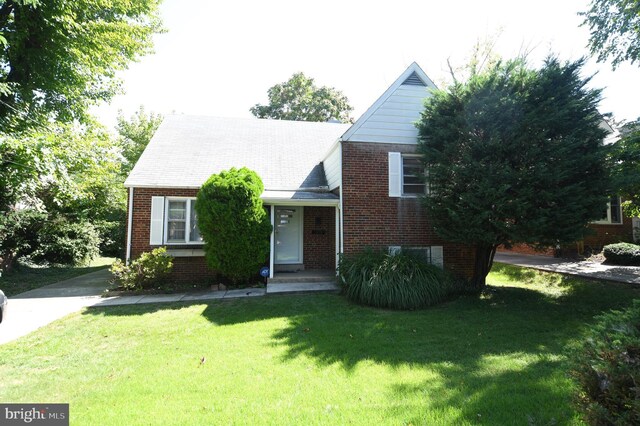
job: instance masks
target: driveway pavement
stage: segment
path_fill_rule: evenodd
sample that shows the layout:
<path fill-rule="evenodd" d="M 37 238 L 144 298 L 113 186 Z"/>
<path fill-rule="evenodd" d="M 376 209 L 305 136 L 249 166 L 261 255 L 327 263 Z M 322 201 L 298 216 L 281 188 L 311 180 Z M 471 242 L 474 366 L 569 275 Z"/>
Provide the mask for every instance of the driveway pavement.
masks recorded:
<path fill-rule="evenodd" d="M 497 252 L 494 259 L 497 262 L 517 265 L 547 271 L 555 272 L 582 277 L 596 279 L 635 284 L 640 284 L 640 267 L 628 266 L 609 265 L 587 261 L 576 261 L 545 256 L 528 255 L 515 253 Z"/>
<path fill-rule="evenodd" d="M 0 325 L 0 344 L 14 340 L 56 320 L 81 309 L 85 307 L 94 305 L 103 300 L 100 296 L 109 286 L 110 273 L 107 268 L 98 271 L 29 291 L 10 297 L 6 317 Z"/>

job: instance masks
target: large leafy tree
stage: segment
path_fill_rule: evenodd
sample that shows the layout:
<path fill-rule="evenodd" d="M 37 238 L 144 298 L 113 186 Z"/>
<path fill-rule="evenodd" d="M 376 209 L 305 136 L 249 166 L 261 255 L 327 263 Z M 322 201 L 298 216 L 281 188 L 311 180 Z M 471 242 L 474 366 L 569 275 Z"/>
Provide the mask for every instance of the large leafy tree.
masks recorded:
<path fill-rule="evenodd" d="M 0 117 L 0 129 L 6 132 L 45 124 L 50 120 L 63 121 L 84 120 L 90 105 L 110 99 L 119 89 L 119 81 L 116 77 L 116 72 L 126 68 L 131 61 L 151 51 L 153 34 L 161 30 L 158 14 L 159 0 L 138 0 L 133 2 L 128 0 L 0 0 Z"/>
<path fill-rule="evenodd" d="M 268 90 L 269 103 L 265 105 L 257 104 L 249 109 L 253 115 L 259 118 L 265 118 L 285 120 L 325 122 L 331 119 L 336 119 L 342 122 L 352 122 L 350 114 L 353 109 L 349 104 L 347 97 L 339 91 L 331 87 L 317 87 L 314 83 L 314 79 L 306 76 L 302 73 L 296 73 L 286 82 L 275 85 Z"/>
<path fill-rule="evenodd" d="M 124 160 L 122 167 L 123 175 L 126 177 L 132 169 L 148 144 L 159 126 L 163 120 L 163 116 L 152 112 L 146 113 L 144 107 L 140 106 L 138 110 L 128 119 L 119 111 L 116 128 L 119 135 L 119 142 L 122 148 L 122 153 Z"/>
<path fill-rule="evenodd" d="M 548 58 L 540 70 L 528 69 L 522 61 L 499 62 L 482 73 L 473 75 L 466 83 L 455 83 L 446 90 L 438 91 L 429 99 L 418 125 L 420 134 L 419 148 L 427 167 L 430 192 L 425 201 L 433 225 L 437 233 L 447 240 L 475 246 L 474 274 L 470 284 L 474 291 L 483 290 L 497 246 L 518 243 L 546 246 L 575 241 L 581 238 L 589 221 L 600 217 L 608 189 L 604 150 L 602 144 L 605 133 L 599 126 L 602 119 L 596 108 L 601 97 L 600 91 L 587 88 L 588 79 L 579 76 L 584 60 L 562 64 L 554 58 Z"/>
<path fill-rule="evenodd" d="M 588 25 L 590 29 L 589 46 L 593 54 L 597 54 L 600 62 L 611 58 L 614 68 L 621 63 L 627 61 L 633 63 L 640 60 L 640 0 L 592 0 L 588 11 L 581 13 L 585 18 L 583 25 Z"/>
<path fill-rule="evenodd" d="M 151 51 L 153 34 L 161 30 L 158 15 L 159 0 L 74 0 L 0 0 L 0 227 L 0 267 L 9 268 L 18 256 L 42 249 L 32 237 L 40 235 L 37 227 L 44 222 L 51 225 L 55 219 L 63 224 L 58 228 L 48 227 L 53 241 L 68 241 L 70 226 L 75 227 L 74 235 L 98 226 L 104 242 L 122 240 L 121 231 L 115 229 L 121 221 L 124 203 L 117 147 L 105 132 L 93 123 L 88 114 L 90 105 L 111 99 L 121 89 L 116 72 L 125 69 L 130 62 Z"/>
<path fill-rule="evenodd" d="M 213 175 L 204 183 L 198 193 L 196 207 L 199 228 L 205 243 L 204 249 L 207 262 L 213 269 L 230 279 L 236 284 L 257 275 L 260 266 L 264 265 L 269 253 L 269 236 L 271 232 L 271 224 L 260 198 L 264 188 L 261 180 L 255 172 L 244 167 L 239 169 L 232 168 Z"/>
<path fill-rule="evenodd" d="M 38 249 L 35 239 L 15 238 L 20 235 L 37 236 L 38 225 L 33 221 L 50 222 L 54 220 L 75 224 L 82 228 L 98 228 L 104 242 L 122 241 L 121 231 L 117 229 L 119 224 L 124 221 L 125 201 L 126 194 L 122 185 L 119 151 L 106 130 L 96 123 L 52 126 L 46 130 L 24 134 L 19 137 L 0 136 L 0 151 L 3 161 L 0 171 L 0 261 L 8 269 L 20 255 L 29 254 Z M 117 254 L 117 248 L 109 253 Z M 4 167 L 7 163 L 12 167 Z M 55 233 L 56 229 L 48 229 Z"/>

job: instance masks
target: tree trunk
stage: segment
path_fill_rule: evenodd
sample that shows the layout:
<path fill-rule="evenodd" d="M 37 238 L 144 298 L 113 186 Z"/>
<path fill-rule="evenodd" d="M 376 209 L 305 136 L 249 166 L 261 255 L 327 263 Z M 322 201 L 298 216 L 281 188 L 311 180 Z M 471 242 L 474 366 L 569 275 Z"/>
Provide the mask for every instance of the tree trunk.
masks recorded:
<path fill-rule="evenodd" d="M 5 252 L 3 257 L 0 257 L 0 272 L 9 272 L 13 270 L 14 265 L 17 258 L 13 252 L 9 251 L 8 251 L 6 252 Z"/>
<path fill-rule="evenodd" d="M 474 294 L 479 294 L 486 288 L 486 277 L 491 269 L 494 257 L 497 247 L 497 245 L 476 244 L 474 271 L 473 276 L 470 282 L 470 289 Z"/>

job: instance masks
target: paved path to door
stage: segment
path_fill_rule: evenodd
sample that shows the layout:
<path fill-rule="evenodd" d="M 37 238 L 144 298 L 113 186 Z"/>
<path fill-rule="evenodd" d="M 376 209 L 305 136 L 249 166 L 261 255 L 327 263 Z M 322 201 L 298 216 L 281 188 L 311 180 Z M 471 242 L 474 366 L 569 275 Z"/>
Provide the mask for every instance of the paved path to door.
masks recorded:
<path fill-rule="evenodd" d="M 150 295 L 100 297 L 108 287 L 111 276 L 107 268 L 99 271 L 77 277 L 19 294 L 10 298 L 6 316 L 0 326 L 0 344 L 14 340 L 56 320 L 86 307 L 95 306 L 108 306 L 176 302 L 181 301 L 201 301 L 219 299 L 229 299 L 262 296 L 269 294 L 303 293 L 310 292 L 335 292 L 340 290 L 334 282 L 318 283 L 304 283 L 270 284 L 265 288 L 236 289 L 224 291 L 206 291 L 186 293 Z"/>
<path fill-rule="evenodd" d="M 512 264 L 541 270 L 594 279 L 598 279 L 635 284 L 640 284 L 640 267 L 628 266 L 609 265 L 587 261 L 576 261 L 545 256 L 527 255 L 514 253 L 498 252 L 495 256 L 494 261 L 502 263 Z"/>

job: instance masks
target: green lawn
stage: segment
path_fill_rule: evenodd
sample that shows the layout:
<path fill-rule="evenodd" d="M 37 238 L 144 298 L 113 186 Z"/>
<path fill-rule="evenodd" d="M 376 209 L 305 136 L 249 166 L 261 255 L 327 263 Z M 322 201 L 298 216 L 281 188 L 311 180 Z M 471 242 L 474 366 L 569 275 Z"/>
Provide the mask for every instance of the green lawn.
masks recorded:
<path fill-rule="evenodd" d="M 627 306 L 640 291 L 628 286 L 571 279 L 496 264 L 490 278 L 493 290 L 484 298 L 464 297 L 439 306 L 417 312 L 397 312 L 354 306 L 338 295 L 280 296 L 190 304 L 173 304 L 91 308 L 55 323 L 13 343 L 0 346 L 0 402 L 70 402 L 72 424 L 194 424 L 367 424 L 487 424 L 543 425 L 580 423 L 571 403 L 572 386 L 566 376 L 564 351 L 592 316 L 608 308 Z"/>
<path fill-rule="evenodd" d="M 8 296 L 12 296 L 30 290 L 92 272 L 108 267 L 114 262 L 114 258 L 99 257 L 93 260 L 89 265 L 83 266 L 67 266 L 41 267 L 19 263 L 12 272 L 4 272 L 0 278 L 0 289 Z"/>

